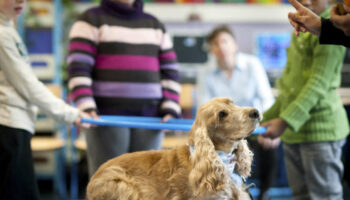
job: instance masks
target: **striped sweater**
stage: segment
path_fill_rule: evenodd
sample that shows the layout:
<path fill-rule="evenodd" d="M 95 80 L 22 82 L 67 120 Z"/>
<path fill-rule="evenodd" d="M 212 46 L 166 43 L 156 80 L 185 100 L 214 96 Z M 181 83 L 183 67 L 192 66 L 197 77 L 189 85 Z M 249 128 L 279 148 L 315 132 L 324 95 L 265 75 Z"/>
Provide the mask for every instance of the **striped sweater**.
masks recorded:
<path fill-rule="evenodd" d="M 180 87 L 179 83 L 178 66 L 176 60 L 176 55 L 172 47 L 172 42 L 162 23 L 152 16 L 143 12 L 143 6 L 141 0 L 136 0 L 132 8 L 111 0 L 102 0 L 99 7 L 92 8 L 83 13 L 73 25 L 70 34 L 69 55 L 67 61 L 69 68 L 69 87 L 73 100 L 78 108 L 85 111 L 96 110 L 101 114 L 108 115 L 130 115 L 153 116 L 163 116 L 168 113 L 178 117 L 180 114 L 179 97 Z"/>

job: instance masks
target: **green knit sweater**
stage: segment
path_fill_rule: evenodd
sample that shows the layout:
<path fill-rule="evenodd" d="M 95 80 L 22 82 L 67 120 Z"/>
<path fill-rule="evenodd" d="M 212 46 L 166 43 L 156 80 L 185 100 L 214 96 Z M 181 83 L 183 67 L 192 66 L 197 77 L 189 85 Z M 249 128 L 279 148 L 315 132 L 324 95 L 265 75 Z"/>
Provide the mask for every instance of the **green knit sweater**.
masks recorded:
<path fill-rule="evenodd" d="M 297 38 L 293 33 L 290 46 L 287 50 L 287 63 L 282 76 L 277 82 L 277 86 L 279 93 L 274 105 L 268 110 L 264 114 L 263 122 L 279 117 L 287 121 L 288 127 L 281 137 L 283 142 L 292 144 L 296 143 L 329 141 L 335 141 L 343 138 L 347 136 L 349 132 L 349 125 L 345 110 L 336 89 L 340 86 L 341 76 L 341 70 L 345 53 L 345 48 L 341 46 L 329 45 L 320 45 L 318 37 L 308 33 L 302 33 Z M 329 18 L 329 8 L 320 15 L 323 17 Z"/>

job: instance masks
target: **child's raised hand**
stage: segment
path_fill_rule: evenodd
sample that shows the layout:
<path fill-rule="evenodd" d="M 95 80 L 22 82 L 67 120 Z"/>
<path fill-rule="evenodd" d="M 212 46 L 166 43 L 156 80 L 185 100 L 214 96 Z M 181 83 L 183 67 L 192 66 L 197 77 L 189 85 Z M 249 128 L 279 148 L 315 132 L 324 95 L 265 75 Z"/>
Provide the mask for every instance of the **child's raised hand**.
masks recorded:
<path fill-rule="evenodd" d="M 299 35 L 299 32 L 309 32 L 313 34 L 318 36 L 320 35 L 321 27 L 321 18 L 309 9 L 305 7 L 300 3 L 296 0 L 288 0 L 291 4 L 296 10 L 296 12 L 292 12 L 288 13 L 288 18 L 290 23 L 295 29 L 294 31 L 297 36 Z"/>

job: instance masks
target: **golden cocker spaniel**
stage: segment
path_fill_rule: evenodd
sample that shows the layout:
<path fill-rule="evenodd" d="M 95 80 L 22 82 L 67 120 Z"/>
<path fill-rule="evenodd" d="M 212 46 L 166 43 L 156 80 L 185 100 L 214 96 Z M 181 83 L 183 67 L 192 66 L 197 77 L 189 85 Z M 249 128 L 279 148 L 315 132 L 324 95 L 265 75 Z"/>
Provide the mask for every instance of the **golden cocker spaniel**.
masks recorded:
<path fill-rule="evenodd" d="M 110 160 L 103 164 L 92 177 L 87 187 L 87 200 L 195 200 L 214 199 L 227 200 L 231 199 L 238 200 L 245 200 L 250 198 L 245 185 L 237 185 L 231 177 L 231 173 L 217 153 L 219 151 L 229 155 L 234 154 L 234 171 L 243 177 L 248 177 L 250 174 L 253 155 L 247 145 L 245 138 L 251 134 L 258 125 L 260 118 L 259 112 L 256 109 L 248 107 L 237 107 L 229 98 L 214 98 L 201 106 L 197 113 L 195 121 L 189 134 L 189 140 L 187 145 L 179 146 L 170 150 L 151 151 L 147 151 L 125 154 Z"/>

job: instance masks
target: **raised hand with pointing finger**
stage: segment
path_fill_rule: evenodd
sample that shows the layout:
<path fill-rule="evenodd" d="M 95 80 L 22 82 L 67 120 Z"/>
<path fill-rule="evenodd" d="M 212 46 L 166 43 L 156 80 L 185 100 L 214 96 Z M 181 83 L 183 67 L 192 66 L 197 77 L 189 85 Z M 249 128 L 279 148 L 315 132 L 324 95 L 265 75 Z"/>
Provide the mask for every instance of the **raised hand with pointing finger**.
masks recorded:
<path fill-rule="evenodd" d="M 299 36 L 299 32 L 309 32 L 319 37 L 319 44 L 331 44 L 342 45 L 350 48 L 350 15 L 348 14 L 350 11 L 350 6 L 346 5 L 338 4 L 337 6 L 333 6 L 332 10 L 330 14 L 330 19 L 323 18 L 317 15 L 321 14 L 316 10 L 309 6 L 310 5 L 309 0 L 302 0 L 298 2 L 297 0 L 288 0 L 291 4 L 297 11 L 288 13 L 288 17 L 290 24 L 295 28 L 294 32 L 296 36 Z"/>
<path fill-rule="evenodd" d="M 294 33 L 298 36 L 300 32 L 305 32 L 307 31 L 313 34 L 318 36 L 320 35 L 321 27 L 321 18 L 311 10 L 307 8 L 300 3 L 296 0 L 288 0 L 291 4 L 296 10 L 296 12 L 292 12 L 288 13 L 288 17 L 289 21 L 291 24 L 295 29 Z"/>

